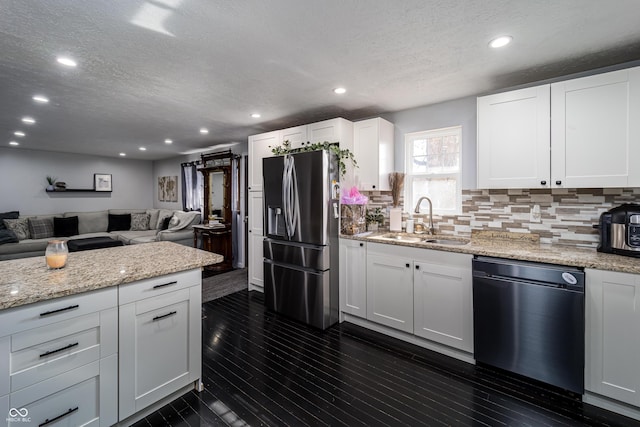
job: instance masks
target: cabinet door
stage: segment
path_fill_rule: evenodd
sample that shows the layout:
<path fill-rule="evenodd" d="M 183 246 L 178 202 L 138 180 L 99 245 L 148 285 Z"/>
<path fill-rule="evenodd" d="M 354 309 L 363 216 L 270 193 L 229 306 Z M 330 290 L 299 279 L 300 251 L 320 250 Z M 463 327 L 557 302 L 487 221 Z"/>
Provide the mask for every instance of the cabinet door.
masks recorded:
<path fill-rule="evenodd" d="M 292 148 L 299 148 L 307 143 L 307 125 L 303 126 L 299 126 L 286 129 L 281 131 L 281 139 L 283 142 L 287 140 Z"/>
<path fill-rule="evenodd" d="M 623 70 L 555 83 L 551 85 L 551 97 L 552 186 L 557 187 L 620 187 L 629 185 L 630 168 L 638 169 L 631 154 L 632 146 L 638 146 L 640 142 L 636 127 L 632 129 L 631 124 L 640 114 L 638 107 L 639 100 L 634 98 L 634 91 L 639 92 L 640 78 L 637 69 Z"/>
<path fill-rule="evenodd" d="M 200 326 L 200 285 L 127 304 L 120 307 L 119 343 L 120 353 L 119 394 L 119 419 L 122 420 L 198 379 L 200 375 L 201 330 Z"/>
<path fill-rule="evenodd" d="M 435 254 L 438 258 L 443 258 L 440 263 L 430 262 L 415 262 L 414 275 L 414 334 L 421 337 L 471 353 L 473 352 L 472 282 L 471 261 L 471 256 L 443 252 Z M 452 256 L 452 263 L 447 262 L 448 256 Z"/>
<path fill-rule="evenodd" d="M 409 333 L 413 333 L 413 264 L 411 260 L 386 255 L 367 253 L 367 319 Z"/>
<path fill-rule="evenodd" d="M 631 274 L 586 269 L 586 309 L 585 388 L 595 393 L 640 407 L 640 370 L 638 366 L 640 359 L 640 276 Z"/>
<path fill-rule="evenodd" d="M 388 179 L 388 174 L 393 171 L 394 153 L 394 125 L 380 117 L 353 123 L 354 133 L 353 151 L 359 166 L 354 171 L 358 188 L 369 191 L 389 191 L 390 187 Z"/>
<path fill-rule="evenodd" d="M 332 143 L 339 142 L 342 149 L 346 148 L 353 149 L 353 123 L 342 118 L 336 118 L 307 125 L 307 137 L 310 143 L 317 143 L 328 142 Z"/>
<path fill-rule="evenodd" d="M 543 85 L 535 87 L 481 97 L 477 101 L 478 125 L 477 135 L 478 149 L 478 188 L 550 188 L 550 85 Z"/>
<path fill-rule="evenodd" d="M 264 225 L 263 216 L 263 201 L 262 192 L 251 191 L 249 194 L 249 239 L 248 243 L 249 247 L 248 253 L 249 261 L 248 266 L 249 290 L 262 290 L 263 286 L 263 229 Z"/>
<path fill-rule="evenodd" d="M 263 158 L 272 156 L 271 148 L 282 144 L 280 130 L 271 132 L 250 136 L 248 140 L 249 158 L 249 162 L 250 164 L 248 172 L 249 177 L 248 189 L 254 191 L 258 191 L 262 189 L 262 160 Z"/>
<path fill-rule="evenodd" d="M 340 300 L 341 310 L 347 313 L 366 318 L 367 314 L 366 309 L 367 305 L 366 282 L 367 284 L 366 267 L 366 243 L 347 239 L 340 239 L 340 259 L 339 268 Z"/>

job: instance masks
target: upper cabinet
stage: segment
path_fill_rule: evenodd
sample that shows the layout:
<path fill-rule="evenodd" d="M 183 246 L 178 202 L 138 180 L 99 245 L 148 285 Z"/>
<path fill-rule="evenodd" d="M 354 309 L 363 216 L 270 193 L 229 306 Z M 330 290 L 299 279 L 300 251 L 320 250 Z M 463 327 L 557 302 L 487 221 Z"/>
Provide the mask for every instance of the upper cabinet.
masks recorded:
<path fill-rule="evenodd" d="M 308 140 L 307 135 L 307 126 L 303 125 L 281 130 L 281 142 L 288 141 L 292 149 L 293 148 L 299 148 L 306 144 Z"/>
<path fill-rule="evenodd" d="M 327 142 L 334 143 L 338 142 L 342 149 L 347 148 L 352 149 L 353 145 L 353 123 L 343 118 L 336 118 L 307 125 L 307 138 L 310 143 L 320 143 Z"/>
<path fill-rule="evenodd" d="M 248 189 L 252 191 L 262 191 L 262 159 L 272 155 L 271 150 L 272 147 L 282 144 L 281 135 L 281 131 L 273 131 L 248 137 L 249 160 L 251 165 L 248 171 L 249 178 Z"/>
<path fill-rule="evenodd" d="M 631 159 L 640 155 L 640 123 L 631 119 L 640 115 L 640 67 L 612 72 L 478 98 L 478 188 L 571 188 L 640 186 L 640 172 L 630 167 Z"/>
<path fill-rule="evenodd" d="M 478 188 L 529 188 L 550 187 L 550 122 L 550 89 L 549 85 L 535 87 L 481 97 L 477 101 L 478 127 L 477 139 L 478 153 Z"/>
<path fill-rule="evenodd" d="M 394 166 L 394 125 L 381 117 L 357 122 L 353 123 L 353 153 L 357 162 L 358 166 L 354 171 L 354 182 L 360 190 L 371 191 L 390 191 L 388 176 L 393 170 Z"/>

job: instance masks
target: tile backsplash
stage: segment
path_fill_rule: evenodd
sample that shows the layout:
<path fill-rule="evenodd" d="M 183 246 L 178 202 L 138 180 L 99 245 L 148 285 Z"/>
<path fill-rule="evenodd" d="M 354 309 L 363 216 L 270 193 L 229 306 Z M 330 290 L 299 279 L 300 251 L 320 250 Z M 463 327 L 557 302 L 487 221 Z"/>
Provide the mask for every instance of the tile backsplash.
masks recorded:
<path fill-rule="evenodd" d="M 434 215 L 434 224 L 438 233 L 469 236 L 472 230 L 492 230 L 540 234 L 540 242 L 595 248 L 599 240 L 598 231 L 592 227 L 598 223 L 599 215 L 615 206 L 625 203 L 640 203 L 640 188 L 597 188 L 593 189 L 537 189 L 497 190 L 462 190 L 462 214 L 449 216 Z M 391 192 L 362 192 L 369 197 L 368 208 L 391 206 Z M 537 204 L 540 208 L 540 222 L 530 221 L 531 208 Z M 408 212 L 412 207 L 403 209 Z M 386 224 L 388 228 L 388 211 Z"/>

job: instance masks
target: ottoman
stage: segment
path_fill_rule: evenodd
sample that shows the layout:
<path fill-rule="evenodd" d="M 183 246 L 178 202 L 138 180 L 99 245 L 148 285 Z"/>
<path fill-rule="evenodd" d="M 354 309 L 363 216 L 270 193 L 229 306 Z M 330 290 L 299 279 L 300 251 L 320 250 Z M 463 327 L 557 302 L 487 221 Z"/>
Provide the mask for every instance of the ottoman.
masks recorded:
<path fill-rule="evenodd" d="M 93 237 L 87 238 L 68 240 L 67 244 L 69 252 L 73 252 L 118 246 L 122 246 L 125 244 L 121 241 L 115 240 L 109 237 Z"/>

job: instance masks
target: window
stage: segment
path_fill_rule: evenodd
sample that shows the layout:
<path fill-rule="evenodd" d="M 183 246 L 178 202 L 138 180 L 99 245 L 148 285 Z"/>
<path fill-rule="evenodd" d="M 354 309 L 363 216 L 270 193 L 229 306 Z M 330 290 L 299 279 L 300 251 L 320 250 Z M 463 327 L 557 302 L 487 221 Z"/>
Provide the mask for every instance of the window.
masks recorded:
<path fill-rule="evenodd" d="M 426 195 L 432 200 L 434 213 L 441 214 L 461 214 L 461 126 L 405 134 L 405 206 L 408 211 L 413 212 L 419 198 Z M 422 211 L 426 212 L 426 202 Z"/>

